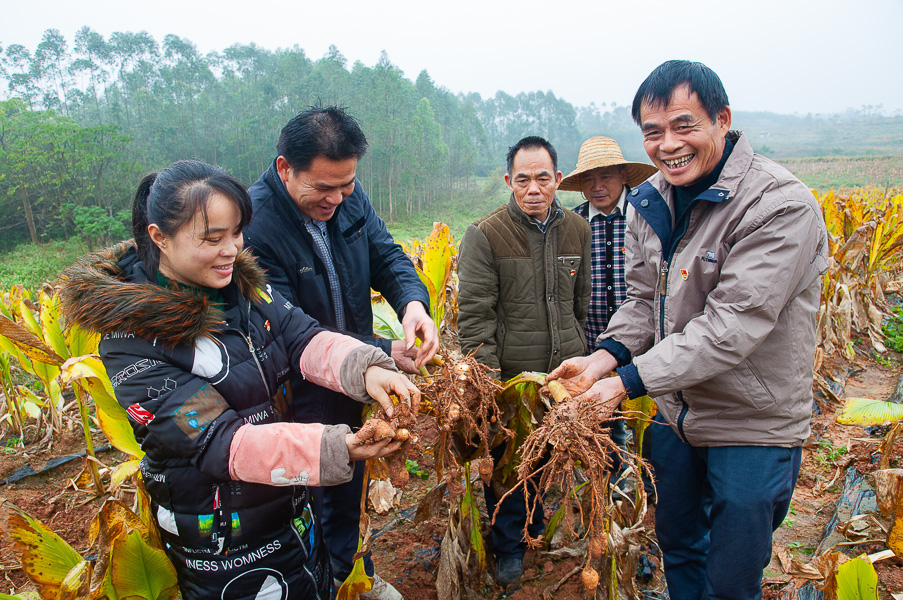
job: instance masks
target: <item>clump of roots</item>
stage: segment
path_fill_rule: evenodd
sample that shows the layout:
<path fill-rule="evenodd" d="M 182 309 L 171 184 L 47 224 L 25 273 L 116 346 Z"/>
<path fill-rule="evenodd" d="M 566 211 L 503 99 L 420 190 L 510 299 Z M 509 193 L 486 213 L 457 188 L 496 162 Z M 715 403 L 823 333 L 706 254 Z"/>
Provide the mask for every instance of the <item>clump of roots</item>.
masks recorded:
<path fill-rule="evenodd" d="M 528 435 L 521 447 L 521 458 L 518 468 L 518 482 L 515 488 L 526 485 L 529 480 L 533 486 L 538 476 L 538 493 L 530 500 L 530 494 L 525 494 L 528 516 L 526 523 L 531 522 L 540 498 L 553 487 L 559 489 L 565 498 L 576 498 L 582 495 L 583 501 L 578 503 L 581 522 L 585 525 L 588 542 L 588 557 L 583 579 L 589 593 L 595 593 L 598 577 L 591 564 L 607 552 L 608 533 L 614 508 L 610 493 L 610 481 L 613 456 L 618 455 L 624 465 L 646 465 L 642 458 L 627 450 L 620 448 L 611 439 L 608 428 L 609 421 L 600 418 L 598 406 L 592 402 L 576 401 L 566 397 L 546 413 L 540 426 Z M 579 534 L 572 511 L 565 510 L 559 528 L 564 526 L 572 538 Z M 524 539 L 535 549 L 543 544 L 543 536 L 533 537 L 525 526 Z M 587 480 L 584 489 L 575 476 L 575 467 L 581 469 Z M 549 460 L 542 465 L 542 458 L 547 455 Z"/>
<path fill-rule="evenodd" d="M 439 440 L 435 448 L 437 467 L 440 471 L 444 468 L 449 497 L 458 498 L 465 490 L 461 482 L 462 464 L 481 457 L 479 470 L 481 479 L 488 485 L 493 471 L 493 461 L 489 453 L 498 435 L 507 440 L 515 435 L 504 426 L 503 414 L 495 399 L 502 386 L 492 377 L 493 370 L 480 363 L 471 355 L 456 361 L 448 360 L 422 389 L 423 397 L 427 399 L 435 416 L 440 429 Z"/>
<path fill-rule="evenodd" d="M 389 472 L 389 479 L 394 487 L 404 489 L 409 479 L 409 473 L 406 466 L 406 458 L 411 457 L 415 458 L 421 454 L 423 449 L 420 443 L 420 437 L 417 433 L 417 417 L 407 404 L 399 403 L 394 406 L 392 418 L 388 417 L 380 405 L 363 426 L 358 434 L 358 438 L 362 444 L 374 443 L 389 439 L 403 442 L 400 449 L 387 457 L 386 461 Z"/>

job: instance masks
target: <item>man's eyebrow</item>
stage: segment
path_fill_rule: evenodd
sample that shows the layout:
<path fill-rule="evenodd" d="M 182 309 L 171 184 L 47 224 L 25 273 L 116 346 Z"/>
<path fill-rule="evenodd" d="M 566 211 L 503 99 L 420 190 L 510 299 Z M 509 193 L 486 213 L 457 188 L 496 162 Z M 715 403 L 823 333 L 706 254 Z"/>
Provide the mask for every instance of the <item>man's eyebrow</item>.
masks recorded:
<path fill-rule="evenodd" d="M 313 185 L 318 189 L 331 189 L 345 187 L 349 185 L 353 184 L 356 178 L 356 174 L 348 181 L 344 183 L 337 185 L 330 185 L 323 182 L 318 182 Z"/>
<path fill-rule="evenodd" d="M 696 122 L 696 118 L 694 115 L 685 113 L 677 116 L 671 119 L 669 123 L 688 123 L 688 124 Z"/>

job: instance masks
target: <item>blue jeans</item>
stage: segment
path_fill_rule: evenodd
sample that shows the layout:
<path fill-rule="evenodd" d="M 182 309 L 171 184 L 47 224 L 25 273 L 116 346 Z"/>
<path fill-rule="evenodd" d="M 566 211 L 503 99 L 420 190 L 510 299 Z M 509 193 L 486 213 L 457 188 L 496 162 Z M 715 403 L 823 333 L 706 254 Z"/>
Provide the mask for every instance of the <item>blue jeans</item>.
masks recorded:
<path fill-rule="evenodd" d="M 762 571 L 770 561 L 772 550 L 772 535 L 786 516 L 800 467 L 801 447 L 788 448 L 756 446 L 694 447 L 684 443 L 660 417 L 656 416 L 655 423 L 647 432 L 650 436 L 650 459 L 655 472 L 658 494 L 655 529 L 664 560 L 664 571 L 671 600 L 757 600 L 761 598 Z"/>

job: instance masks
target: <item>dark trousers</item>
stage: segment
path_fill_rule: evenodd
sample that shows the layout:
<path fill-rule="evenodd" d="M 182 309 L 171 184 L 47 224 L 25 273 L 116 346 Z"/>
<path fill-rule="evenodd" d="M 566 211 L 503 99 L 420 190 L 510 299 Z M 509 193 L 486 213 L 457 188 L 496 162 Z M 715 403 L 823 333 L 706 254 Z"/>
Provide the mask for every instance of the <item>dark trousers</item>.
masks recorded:
<path fill-rule="evenodd" d="M 787 514 L 801 461 L 801 447 L 789 448 L 756 446 L 694 447 L 685 443 L 656 415 L 655 424 L 646 431 L 651 434 L 650 457 L 657 480 L 658 495 L 655 530 L 664 559 L 664 570 L 671 600 L 731 599 L 754 600 L 761 598 L 761 581 L 763 568 L 769 563 L 772 551 L 772 535 Z"/>
<path fill-rule="evenodd" d="M 350 573 L 353 566 L 352 558 L 358 547 L 360 512 L 360 502 L 363 491 L 365 461 L 355 463 L 353 478 L 350 482 L 335 486 L 310 488 L 313 507 L 321 522 L 324 540 L 329 553 L 335 579 L 344 580 Z M 295 419 L 299 422 L 333 424 L 347 424 L 354 430 L 361 426 L 363 405 L 337 392 L 325 392 L 306 380 L 292 379 L 292 385 L 295 397 Z M 370 552 L 364 556 L 365 569 L 368 575 L 373 576 L 373 565 Z M 306 401 L 310 397 L 318 398 L 318 401 Z M 320 390 L 313 393 L 312 389 Z"/>
<path fill-rule="evenodd" d="M 524 525 L 527 520 L 527 512 L 524 496 L 524 490 L 521 486 L 501 503 L 495 522 L 490 528 L 493 545 L 493 551 L 496 557 L 506 556 L 523 557 L 526 551 L 526 545 L 523 534 Z M 544 513 L 541 500 L 535 510 L 529 528 L 531 536 L 536 537 L 544 532 Z M 498 498 L 491 486 L 484 486 L 484 494 L 488 515 L 491 520 L 498 504 Z M 506 444 L 502 444 L 491 452 L 494 461 L 498 462 L 504 454 Z M 529 489 L 531 506 L 537 492 L 534 481 L 530 480 L 526 484 Z"/>

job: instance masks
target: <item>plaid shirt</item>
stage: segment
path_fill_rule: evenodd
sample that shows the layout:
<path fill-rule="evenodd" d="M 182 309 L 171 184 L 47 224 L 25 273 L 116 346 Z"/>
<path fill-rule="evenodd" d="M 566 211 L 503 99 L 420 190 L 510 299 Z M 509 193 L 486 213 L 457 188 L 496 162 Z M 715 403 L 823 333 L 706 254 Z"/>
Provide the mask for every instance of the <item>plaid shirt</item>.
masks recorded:
<path fill-rule="evenodd" d="M 590 302 L 585 327 L 585 333 L 590 353 L 595 350 L 597 337 L 605 331 L 611 317 L 617 309 L 626 299 L 627 289 L 625 278 L 625 262 L 626 196 L 627 189 L 626 185 L 617 205 L 607 217 L 586 202 L 572 210 L 589 221 L 592 233 L 591 262 L 591 276 L 592 284 Z"/>

